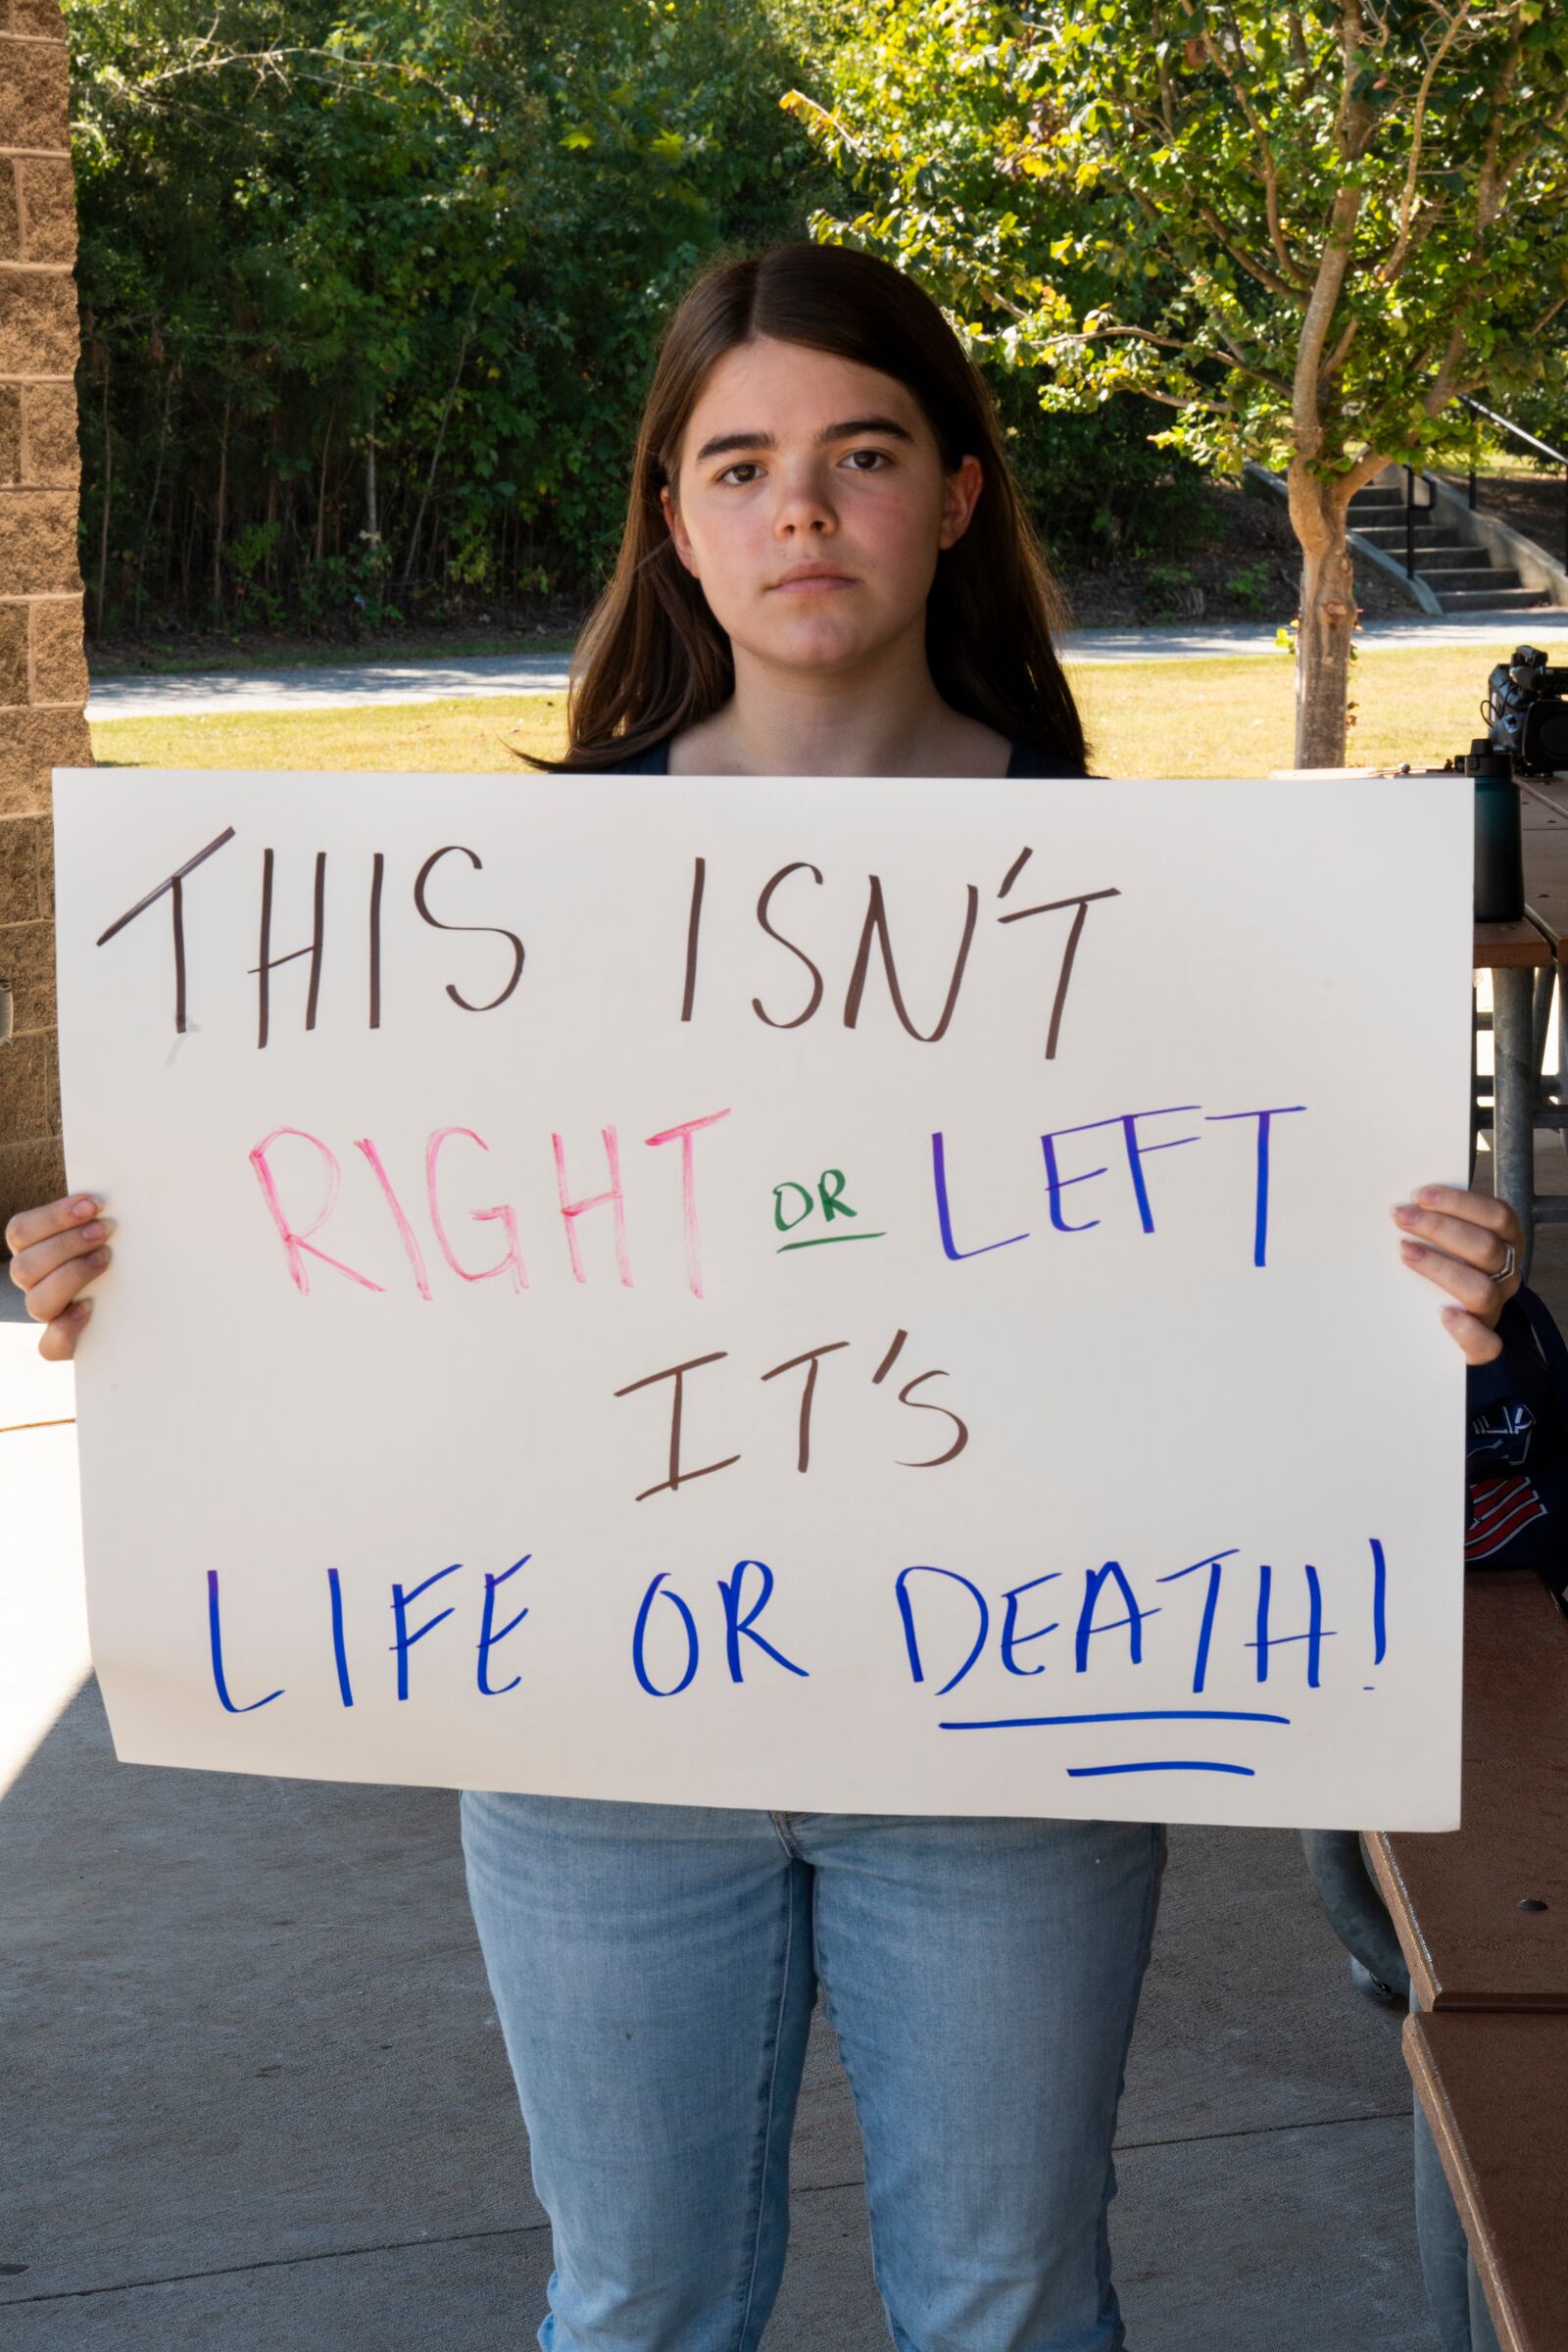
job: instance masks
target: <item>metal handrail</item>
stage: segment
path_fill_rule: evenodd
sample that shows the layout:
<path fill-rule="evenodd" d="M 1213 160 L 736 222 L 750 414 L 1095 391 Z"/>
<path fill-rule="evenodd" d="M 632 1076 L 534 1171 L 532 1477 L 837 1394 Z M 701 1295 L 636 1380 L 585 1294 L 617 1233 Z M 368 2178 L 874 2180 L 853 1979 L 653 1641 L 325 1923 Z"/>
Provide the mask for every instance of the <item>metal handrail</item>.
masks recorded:
<path fill-rule="evenodd" d="M 1461 404 L 1473 415 L 1483 417 L 1531 450 L 1564 468 L 1563 565 L 1568 569 L 1568 454 L 1541 440 L 1514 422 L 1467 396 L 1461 396 Z M 1477 507 L 1477 475 L 1473 456 L 1468 474 L 1468 506 L 1473 513 Z"/>
<path fill-rule="evenodd" d="M 1512 421 L 1465 395 L 1460 403 L 1474 413 L 1500 426 L 1514 437 L 1554 462 L 1568 466 L 1568 455 L 1540 440 Z"/>

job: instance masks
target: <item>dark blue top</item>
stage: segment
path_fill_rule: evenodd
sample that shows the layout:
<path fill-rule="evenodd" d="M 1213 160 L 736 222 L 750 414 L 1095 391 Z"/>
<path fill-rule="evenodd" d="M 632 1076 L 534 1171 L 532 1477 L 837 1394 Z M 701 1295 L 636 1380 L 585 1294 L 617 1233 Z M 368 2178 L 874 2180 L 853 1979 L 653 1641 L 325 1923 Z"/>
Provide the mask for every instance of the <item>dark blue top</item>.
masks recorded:
<path fill-rule="evenodd" d="M 1082 778 L 1086 772 L 1082 767 L 1061 766 L 1054 757 L 1039 748 L 1014 741 L 1011 745 L 1006 774 L 1007 778 Z M 668 775 L 669 737 L 665 737 L 636 757 L 603 762 L 602 772 L 658 775 Z"/>

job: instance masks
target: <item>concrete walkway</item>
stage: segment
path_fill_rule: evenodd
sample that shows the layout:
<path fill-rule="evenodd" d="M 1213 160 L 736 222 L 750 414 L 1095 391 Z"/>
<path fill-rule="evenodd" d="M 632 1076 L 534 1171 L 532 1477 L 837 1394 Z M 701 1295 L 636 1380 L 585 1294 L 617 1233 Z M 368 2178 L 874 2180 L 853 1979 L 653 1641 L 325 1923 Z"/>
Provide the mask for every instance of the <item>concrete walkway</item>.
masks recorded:
<path fill-rule="evenodd" d="M 256 712 L 562 692 L 568 681 L 565 656 L 513 654 L 448 661 L 365 662 L 188 675 L 116 677 L 95 682 L 87 710 L 88 720 Z M 1152 627 L 1071 631 L 1063 642 L 1064 658 L 1076 666 L 1278 655 L 1274 623 L 1164 624 Z M 1568 653 L 1568 615 L 1552 612 L 1367 621 L 1357 639 L 1368 646 L 1485 646 L 1530 642 Z"/>
<path fill-rule="evenodd" d="M 454 1798 L 446 1792 L 217 1776 L 117 1765 L 84 1655 L 71 1427 L 71 1373 L 40 1365 L 9 1282 L 0 1285 L 0 1466 L 5 1470 L 8 1630 L 0 1700 L 11 1742 L 0 1771 L 0 2014 L 6 2059 L 4 2189 L 0 2193 L 0 2335 L 12 2352 L 522 2352 L 542 2317 L 549 2244 L 464 1894 Z M 1113 2227 L 1117 2275 L 1138 2352 L 1433 2352 L 1410 2218 L 1410 2091 L 1398 2049 L 1399 2019 L 1355 1997 L 1290 1834 L 1186 1829 L 1175 1832 L 1161 1922 L 1123 2102 Z M 767 2352 L 886 2352 L 887 2335 L 870 2275 L 858 2133 L 831 2036 L 818 2022 L 796 2135 L 793 2250 Z"/>

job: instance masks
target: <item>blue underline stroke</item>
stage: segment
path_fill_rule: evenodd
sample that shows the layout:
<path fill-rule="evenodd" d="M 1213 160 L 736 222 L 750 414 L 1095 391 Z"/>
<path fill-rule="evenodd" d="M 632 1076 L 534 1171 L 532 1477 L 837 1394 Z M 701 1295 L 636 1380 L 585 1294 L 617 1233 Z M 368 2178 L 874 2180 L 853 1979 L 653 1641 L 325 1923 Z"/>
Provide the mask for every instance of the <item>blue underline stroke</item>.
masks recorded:
<path fill-rule="evenodd" d="M 1187 1759 L 1152 1762 L 1135 1762 L 1067 1768 L 1068 1777 L 1091 1777 L 1145 1772 L 1197 1771 L 1225 1773 L 1246 1777 L 1256 1777 L 1251 1767 L 1224 1762 Z"/>
<path fill-rule="evenodd" d="M 939 1728 L 945 1731 L 985 1730 L 1069 1726 L 1100 1723 L 1177 1720 L 1226 1721 L 1289 1725 L 1291 1719 L 1283 1714 L 1237 1710 L 1173 1708 L 994 1719 L 963 1719 L 940 1722 Z"/>

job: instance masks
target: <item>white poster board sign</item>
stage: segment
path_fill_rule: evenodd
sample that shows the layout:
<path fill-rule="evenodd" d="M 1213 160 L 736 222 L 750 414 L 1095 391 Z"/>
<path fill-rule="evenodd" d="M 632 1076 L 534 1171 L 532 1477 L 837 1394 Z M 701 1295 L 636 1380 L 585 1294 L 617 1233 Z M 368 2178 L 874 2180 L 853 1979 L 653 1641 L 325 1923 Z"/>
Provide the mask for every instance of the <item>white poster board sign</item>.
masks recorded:
<path fill-rule="evenodd" d="M 84 1526 L 94 1650 L 122 1758 L 250 1772 L 804 1810 L 1104 1816 L 1442 1829 L 1457 1820 L 1464 1374 L 1432 1290 L 1401 1266 L 1389 1208 L 1420 1182 L 1465 1180 L 1471 812 L 1466 779 L 1288 784 L 794 781 L 95 771 L 57 778 L 61 1038 L 69 1168 L 119 1219 L 115 1261 L 77 1358 Z"/>

